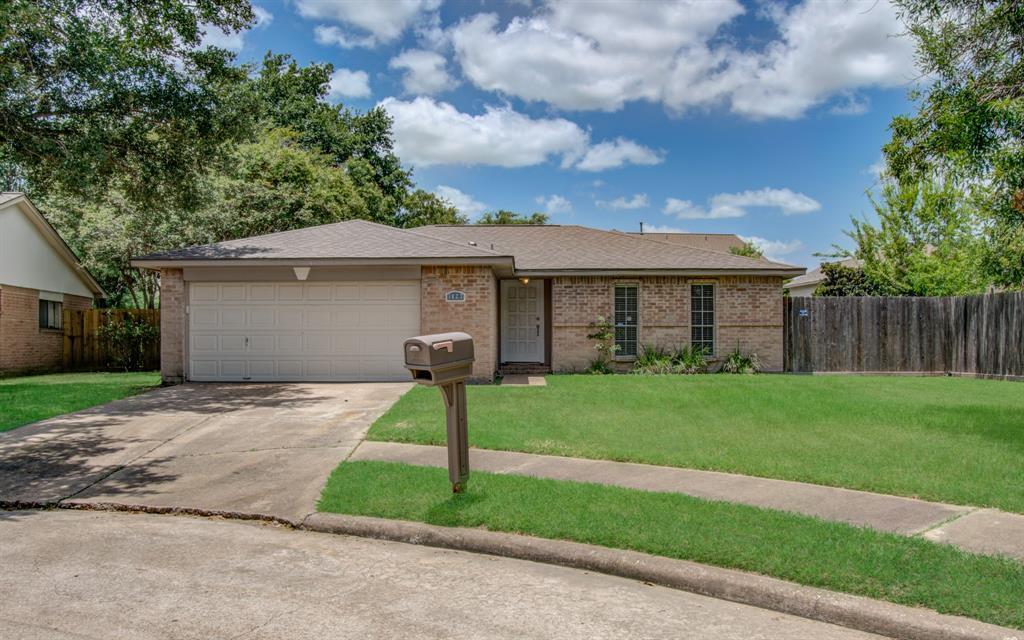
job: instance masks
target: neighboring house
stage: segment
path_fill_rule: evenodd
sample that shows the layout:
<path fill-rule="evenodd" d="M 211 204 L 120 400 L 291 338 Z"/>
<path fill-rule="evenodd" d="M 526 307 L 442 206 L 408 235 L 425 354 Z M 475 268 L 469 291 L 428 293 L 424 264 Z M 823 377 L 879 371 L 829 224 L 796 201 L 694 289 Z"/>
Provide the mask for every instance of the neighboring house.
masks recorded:
<path fill-rule="evenodd" d="M 785 284 L 785 288 L 788 290 L 791 297 L 808 297 L 813 296 L 817 286 L 826 280 L 820 266 L 803 275 L 792 279 Z M 852 268 L 857 268 L 861 267 L 861 261 L 855 258 L 848 258 L 839 262 L 844 266 Z"/>
<path fill-rule="evenodd" d="M 86 309 L 92 306 L 94 298 L 104 295 L 100 287 L 52 227 L 22 192 L 0 192 L 0 375 L 57 369 L 61 365 L 63 345 L 62 318 L 63 309 Z"/>
<path fill-rule="evenodd" d="M 407 380 L 402 360 L 402 340 L 413 335 L 456 330 L 470 333 L 475 341 L 474 378 L 489 381 L 498 370 L 572 371 L 585 369 L 596 354 L 588 325 L 601 315 L 616 322 L 617 358 L 626 365 L 645 344 L 707 346 L 716 356 L 736 348 L 757 353 L 770 369 L 781 370 L 783 345 L 782 280 L 804 273 L 802 268 L 630 234 L 575 226 L 431 226 L 405 230 L 357 220 L 150 255 L 133 260 L 135 266 L 160 270 L 162 373 L 166 381 L 271 380 Z"/>

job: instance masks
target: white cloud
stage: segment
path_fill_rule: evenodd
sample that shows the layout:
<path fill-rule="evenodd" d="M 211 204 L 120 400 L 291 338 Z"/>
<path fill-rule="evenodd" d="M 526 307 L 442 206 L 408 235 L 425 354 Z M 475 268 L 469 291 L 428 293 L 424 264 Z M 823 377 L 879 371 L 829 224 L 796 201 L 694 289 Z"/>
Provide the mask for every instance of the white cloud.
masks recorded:
<path fill-rule="evenodd" d="M 471 218 L 475 218 L 487 209 L 487 205 L 474 199 L 473 197 L 456 188 L 445 185 L 438 185 L 434 191 L 434 193 L 451 203 L 460 213 Z"/>
<path fill-rule="evenodd" d="M 668 198 L 663 209 L 664 213 L 682 219 L 716 219 L 737 218 L 745 216 L 749 208 L 759 207 L 778 208 L 785 216 L 810 213 L 821 209 L 820 203 L 806 195 L 787 189 L 765 188 L 734 193 L 719 193 L 710 198 L 708 207 L 699 206 L 688 200 Z"/>
<path fill-rule="evenodd" d="M 534 201 L 543 206 L 546 213 L 553 214 L 569 213 L 573 211 L 573 205 L 568 199 L 556 194 L 548 196 L 538 196 Z"/>
<path fill-rule="evenodd" d="M 887 164 L 884 155 L 878 158 L 874 163 L 865 168 L 864 172 L 873 177 L 876 181 L 882 179 L 883 175 L 887 168 Z"/>
<path fill-rule="evenodd" d="M 480 115 L 463 114 L 450 104 L 425 97 L 419 97 L 409 102 L 387 97 L 380 104 L 394 120 L 393 128 L 398 156 L 419 166 L 451 164 L 460 165 L 490 165 L 506 167 L 520 167 L 541 164 L 553 156 L 578 157 L 586 147 L 587 135 L 579 126 L 565 119 L 534 119 L 506 107 L 489 107 Z"/>
<path fill-rule="evenodd" d="M 740 238 L 745 242 L 751 243 L 763 252 L 766 258 L 775 261 L 784 261 L 779 258 L 794 253 L 803 249 L 804 245 L 800 240 L 796 239 L 788 241 L 770 240 L 756 236 L 742 236 L 741 234 Z"/>
<path fill-rule="evenodd" d="M 357 2 L 350 0 L 296 0 L 296 7 L 300 15 L 307 18 L 338 22 L 357 29 L 360 33 L 355 35 L 338 27 L 322 27 L 317 29 L 317 41 L 323 44 L 334 44 L 347 48 L 356 46 L 369 47 L 397 40 L 406 29 L 424 13 L 435 11 L 440 5 L 440 0 L 390 0 L 386 2 Z"/>
<path fill-rule="evenodd" d="M 649 200 L 647 194 L 643 193 L 638 193 L 633 195 L 629 200 L 624 197 L 619 197 L 609 202 L 600 200 L 595 203 L 599 206 L 617 210 L 631 210 L 645 208 L 649 206 Z"/>
<path fill-rule="evenodd" d="M 660 164 L 664 159 L 663 155 L 633 141 L 621 137 L 611 141 L 603 142 L 590 147 L 576 165 L 578 169 L 586 171 L 599 171 L 622 166 L 626 164 L 649 165 Z"/>
<path fill-rule="evenodd" d="M 619 110 L 629 101 L 659 102 L 675 112 L 722 105 L 749 118 L 796 117 L 835 95 L 852 95 L 858 88 L 901 86 L 914 77 L 913 44 L 909 38 L 892 36 L 903 30 L 890 2 L 818 2 L 808 0 L 789 8 L 776 7 L 759 15 L 771 22 L 778 37 L 763 47 L 721 37 L 721 31 L 745 10 L 737 0 L 714 2 L 678 0 L 671 2 L 621 3 L 552 3 L 528 17 L 513 18 L 504 28 L 496 14 L 480 14 L 462 21 L 449 30 L 455 54 L 465 76 L 479 88 L 575 110 Z M 866 102 L 854 100 L 845 109 L 866 109 Z"/>
<path fill-rule="evenodd" d="M 363 71 L 355 71 L 342 68 L 336 70 L 331 74 L 328 93 L 328 100 L 337 100 L 345 97 L 364 98 L 371 96 L 367 73 Z"/>
<path fill-rule="evenodd" d="M 850 93 L 843 96 L 841 101 L 836 103 L 829 109 L 829 113 L 836 115 L 860 115 L 866 113 L 870 107 L 870 100 L 866 97 Z"/>
<path fill-rule="evenodd" d="M 200 47 L 213 46 L 237 52 L 243 50 L 247 29 L 238 32 L 228 33 L 215 26 L 208 24 L 204 24 L 200 26 L 204 32 L 201 41 Z M 272 22 L 273 14 L 259 6 L 253 4 L 252 8 L 255 16 L 255 22 L 252 28 L 264 28 Z"/>
<path fill-rule="evenodd" d="M 406 71 L 402 80 L 404 88 L 407 93 L 433 95 L 454 88 L 458 82 L 449 74 L 446 68 L 447 60 L 441 55 L 432 51 L 420 50 L 407 50 L 390 60 L 388 68 L 397 69 L 402 69 Z"/>
<path fill-rule="evenodd" d="M 599 143 L 591 147 L 589 133 L 573 122 L 562 118 L 532 118 L 509 107 L 487 106 L 482 114 L 474 115 L 461 112 L 448 103 L 423 96 L 407 101 L 391 97 L 385 99 L 379 104 L 392 116 L 396 150 L 399 156 L 417 166 L 448 165 L 488 165 L 506 167 L 522 167 L 540 164 L 557 157 L 562 167 L 593 171 L 620 165 L 627 162 L 650 163 L 644 152 L 655 153 L 632 141 L 620 138 L 612 142 Z"/>
<path fill-rule="evenodd" d="M 656 225 L 644 224 L 643 229 L 644 233 L 687 233 L 689 232 L 681 228 L 663 225 Z"/>

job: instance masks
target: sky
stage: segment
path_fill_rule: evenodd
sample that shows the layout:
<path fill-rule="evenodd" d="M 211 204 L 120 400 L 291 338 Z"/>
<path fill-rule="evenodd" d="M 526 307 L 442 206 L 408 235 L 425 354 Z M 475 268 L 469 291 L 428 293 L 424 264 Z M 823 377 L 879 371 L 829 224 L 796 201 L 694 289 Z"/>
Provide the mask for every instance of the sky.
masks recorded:
<path fill-rule="evenodd" d="M 443 196 L 472 219 L 486 210 L 544 211 L 552 222 L 633 231 L 643 222 L 646 230 L 737 234 L 761 247 L 769 258 L 810 267 L 835 245 L 850 246 L 842 231 L 871 210 L 865 192 L 875 185 L 891 117 L 913 111 L 907 95 L 917 84 L 913 47 L 887 0 L 782 2 L 727 0 L 600 2 L 389 0 L 256 0 L 257 23 L 246 32 L 226 34 L 209 27 L 203 42 L 235 51 L 240 62 L 258 62 L 268 50 L 290 54 L 301 63 L 327 62 L 335 66 L 328 100 L 359 111 L 382 105 L 393 118 L 396 149 L 418 186 Z"/>

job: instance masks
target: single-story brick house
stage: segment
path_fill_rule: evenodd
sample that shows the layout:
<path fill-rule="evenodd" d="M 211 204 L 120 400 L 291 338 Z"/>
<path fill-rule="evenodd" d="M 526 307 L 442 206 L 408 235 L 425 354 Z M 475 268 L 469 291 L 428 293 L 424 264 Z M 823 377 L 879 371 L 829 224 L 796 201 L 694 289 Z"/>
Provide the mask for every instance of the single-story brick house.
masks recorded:
<path fill-rule="evenodd" d="M 407 380 L 402 360 L 402 339 L 417 334 L 459 330 L 473 335 L 476 347 L 475 378 L 487 381 L 502 369 L 570 371 L 584 369 L 596 354 L 588 325 L 599 316 L 615 320 L 619 359 L 628 363 L 644 344 L 702 344 L 718 354 L 737 348 L 758 354 L 770 369 L 782 369 L 782 280 L 804 273 L 802 268 L 707 248 L 711 243 L 722 248 L 723 240 L 685 233 L 671 239 L 575 226 L 489 225 L 435 226 L 401 229 L 357 220 L 195 247 L 137 258 L 133 265 L 161 271 L 161 370 L 166 381 L 297 380 L 320 381 Z"/>
<path fill-rule="evenodd" d="M 102 297 L 103 291 L 59 235 L 24 194 L 19 192 L 2 192 L 0 196 L 0 375 L 4 375 L 53 370 L 61 367 L 63 346 L 62 318 L 64 309 L 90 309 L 95 297 Z"/>

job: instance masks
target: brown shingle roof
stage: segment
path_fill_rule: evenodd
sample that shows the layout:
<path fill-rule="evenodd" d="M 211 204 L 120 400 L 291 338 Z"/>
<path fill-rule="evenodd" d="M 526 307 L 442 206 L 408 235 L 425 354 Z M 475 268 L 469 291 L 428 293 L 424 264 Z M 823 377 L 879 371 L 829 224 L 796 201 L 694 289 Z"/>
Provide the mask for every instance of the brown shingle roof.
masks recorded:
<path fill-rule="evenodd" d="M 572 225 L 471 225 L 446 226 L 419 227 L 418 232 L 442 239 L 464 243 L 471 242 L 501 254 L 514 255 L 516 272 L 681 270 L 688 271 L 763 271 L 778 272 L 782 275 L 794 275 L 804 270 L 800 267 L 689 246 L 681 243 L 665 242 L 639 235 Z"/>
<path fill-rule="evenodd" d="M 628 233 L 646 238 L 716 251 L 727 252 L 732 248 L 740 248 L 746 243 L 736 234 L 718 234 L 645 232 L 641 234 L 637 232 L 628 232 Z"/>
<path fill-rule="evenodd" d="M 501 258 L 501 254 L 466 244 L 453 242 L 428 236 L 412 230 L 400 229 L 362 220 L 352 220 L 342 222 L 205 245 L 195 246 L 136 258 L 137 261 L 270 259 L 382 259 L 451 258 Z"/>

